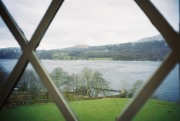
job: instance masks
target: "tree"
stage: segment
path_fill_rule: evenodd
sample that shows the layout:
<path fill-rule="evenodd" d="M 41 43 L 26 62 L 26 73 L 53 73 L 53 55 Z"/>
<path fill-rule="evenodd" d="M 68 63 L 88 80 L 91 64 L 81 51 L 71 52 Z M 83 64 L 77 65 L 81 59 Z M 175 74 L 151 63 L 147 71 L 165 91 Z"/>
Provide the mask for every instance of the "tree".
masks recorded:
<path fill-rule="evenodd" d="M 91 83 L 93 75 L 93 72 L 91 68 L 89 68 L 85 67 L 84 69 L 83 67 L 82 74 L 82 79 L 85 81 L 86 89 L 87 90 L 86 95 L 89 97 L 91 97 Z"/>
<path fill-rule="evenodd" d="M 2 68 L 4 67 L 0 65 L 0 91 L 7 77 L 7 74 L 4 68 Z"/>
<path fill-rule="evenodd" d="M 139 80 L 135 81 L 135 82 L 133 86 L 132 91 L 133 97 L 135 93 L 142 87 L 143 83 L 143 81 L 142 80 Z"/>
<path fill-rule="evenodd" d="M 82 75 L 81 73 L 82 78 L 85 83 L 84 82 L 84 86 L 82 84 L 81 86 L 81 90 L 84 91 L 85 89 L 83 87 L 85 86 L 86 87 L 86 95 L 89 97 L 93 96 L 98 97 L 99 94 L 103 94 L 105 95 L 108 89 L 110 89 L 108 82 L 103 78 L 101 73 L 99 71 L 95 71 L 95 72 L 90 68 L 85 67 L 82 71 Z"/>
<path fill-rule="evenodd" d="M 33 100 L 36 100 L 39 92 L 40 92 L 40 81 L 34 71 L 30 70 L 32 71 L 29 71 L 30 85 L 29 92 L 30 90 L 31 95 Z"/>
<path fill-rule="evenodd" d="M 58 89 L 61 90 L 62 88 L 60 87 L 65 86 L 67 86 L 68 85 L 69 87 L 71 79 L 70 78 L 67 72 L 66 72 L 61 68 L 56 68 L 50 73 L 52 74 L 50 74 Z"/>
<path fill-rule="evenodd" d="M 76 90 L 76 94 L 86 96 L 87 94 L 87 90 L 86 86 L 79 86 Z"/>
<path fill-rule="evenodd" d="M 69 85 L 71 89 L 75 94 L 77 90 L 80 85 L 80 75 L 78 74 L 73 74 L 75 73 L 72 74 L 68 77 L 69 81 Z"/>
<path fill-rule="evenodd" d="M 5 80 L 7 76 L 7 74 L 4 68 L 2 68 L 4 67 L 0 65 L 0 83 L 3 83 Z"/>
<path fill-rule="evenodd" d="M 42 94 L 42 98 L 45 99 L 49 99 L 49 92 L 46 88 L 42 81 L 40 81 L 40 85 L 41 89 L 40 91 Z"/>
<path fill-rule="evenodd" d="M 21 78 L 20 77 L 20 81 L 18 83 L 18 87 L 20 91 L 28 91 L 30 83 L 30 79 L 31 81 L 30 77 L 31 78 L 29 74 L 31 70 L 25 70 Z"/>
<path fill-rule="evenodd" d="M 71 76 L 72 80 L 72 88 L 73 92 L 76 92 L 77 87 L 77 83 L 76 74 L 73 73 Z"/>
<path fill-rule="evenodd" d="M 130 93 L 132 92 L 130 92 L 128 87 L 130 87 L 130 85 L 126 82 L 128 81 L 122 81 L 121 83 L 120 96 L 120 97 L 125 98 L 130 96 L 128 95 L 132 95 Z"/>
<path fill-rule="evenodd" d="M 40 81 L 38 77 L 33 70 L 28 69 L 26 70 L 25 70 L 18 84 L 17 83 L 17 87 L 18 87 L 20 91 L 27 92 L 29 92 L 31 94 L 31 98 L 32 100 L 36 100 L 39 92 L 40 92 L 41 88 L 40 83 Z"/>
<path fill-rule="evenodd" d="M 95 90 L 95 97 L 98 97 L 98 94 L 103 93 L 105 96 L 105 94 L 107 91 L 105 90 L 108 90 L 110 88 L 108 82 L 103 78 L 101 73 L 99 71 L 95 71 L 92 78 L 93 81 L 91 82 L 93 82 L 92 85 L 92 86 Z"/>

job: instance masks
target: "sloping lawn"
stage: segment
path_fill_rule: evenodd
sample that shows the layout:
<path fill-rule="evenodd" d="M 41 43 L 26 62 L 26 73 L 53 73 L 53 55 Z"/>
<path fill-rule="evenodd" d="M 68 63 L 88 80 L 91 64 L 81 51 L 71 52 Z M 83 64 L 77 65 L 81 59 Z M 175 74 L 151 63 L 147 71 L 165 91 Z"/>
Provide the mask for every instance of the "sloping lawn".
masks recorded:
<path fill-rule="evenodd" d="M 79 120 L 84 121 L 114 121 L 119 114 L 127 103 L 129 99 L 111 98 L 106 98 L 104 99 L 90 100 L 78 101 L 70 102 L 70 107 L 72 107 L 72 109 L 76 114 Z M 3 109 L 0 113 L 0 121 L 63 121 L 64 119 L 63 117 L 54 103 L 43 103 L 41 104 L 36 104 L 28 106 L 19 106 L 15 108 L 7 109 Z M 136 121 L 179 121 L 180 119 L 180 106 L 174 103 L 150 99 L 147 103 L 134 119 Z"/>
<path fill-rule="evenodd" d="M 42 104 L 36 104 L 28 106 L 19 106 L 15 108 L 7 109 L 3 109 L 0 113 L 0 121 L 62 121 L 63 119 L 63 117 L 54 103 L 44 103 Z"/>

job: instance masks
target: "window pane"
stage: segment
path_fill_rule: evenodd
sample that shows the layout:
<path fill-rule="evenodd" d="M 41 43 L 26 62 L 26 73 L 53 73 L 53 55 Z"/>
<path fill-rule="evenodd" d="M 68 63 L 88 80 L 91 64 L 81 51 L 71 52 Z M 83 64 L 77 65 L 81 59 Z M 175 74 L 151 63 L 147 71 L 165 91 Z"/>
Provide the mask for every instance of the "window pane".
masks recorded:
<path fill-rule="evenodd" d="M 28 40 L 30 40 L 39 23 L 44 15 L 51 2 L 51 0 L 25 0 L 27 1 L 19 0 L 2 0 L 8 10 L 11 14 L 12 18 L 13 17 L 20 28 L 25 35 Z"/>
<path fill-rule="evenodd" d="M 111 44 L 125 43 L 139 40 L 141 38 L 153 36 L 159 34 L 149 21 L 147 17 L 144 14 L 138 7 L 134 1 L 130 0 L 107 0 L 103 1 L 97 0 L 98 1 L 86 0 L 66 0 L 63 4 L 49 28 L 43 39 L 43 40 L 38 49 L 56 49 L 70 47 L 78 45 L 81 45 L 81 47 L 95 46 Z"/>
<path fill-rule="evenodd" d="M 147 80 L 157 68 L 170 50 L 162 37 L 151 24 L 137 7 L 133 1 L 114 1 L 112 2 L 108 0 L 103 2 L 97 1 L 79 1 L 69 0 L 64 3 L 60 11 L 56 17 L 41 44 L 36 52 L 39 57 L 49 72 L 51 77 L 59 90 L 67 100 L 70 106 L 80 120 L 115 120 L 122 109 L 126 104 L 135 94 Z M 31 85 L 23 88 L 24 81 L 15 88 L 9 100 L 11 106 L 17 105 L 20 98 L 15 96 L 20 96 L 22 93 L 18 91 L 27 91 L 26 94 L 30 96 L 25 103 L 21 100 L 19 101 L 25 104 L 35 103 L 39 108 L 39 102 L 44 101 L 42 94 L 46 93 L 45 97 L 48 97 L 48 94 L 36 76 L 33 71 L 29 71 L 32 75 L 27 76 L 34 79 L 27 85 Z M 30 40 L 31 34 L 31 30 L 27 30 L 25 33 Z M 25 70 L 24 75 L 32 68 L 28 66 L 26 72 Z M 54 103 L 47 103 L 51 105 L 47 107 L 53 107 Z M 20 10 L 24 3 L 20 2 Z M 29 2 L 33 5 L 38 5 L 34 2 Z M 35 118 L 38 118 L 33 113 L 29 113 L 34 115 Z M 1 116 L 5 116 L 4 111 Z M 32 26 L 38 26 L 33 23 Z M 61 120 L 62 117 L 56 119 Z M 34 9 L 29 13 L 34 12 Z"/>
<path fill-rule="evenodd" d="M 179 103 L 180 99 L 179 94 L 180 89 L 179 86 L 179 75 L 178 64 L 169 74 L 165 79 L 163 82 L 156 90 L 145 105 L 144 106 L 137 115 L 134 120 L 137 121 L 141 120 L 154 121 L 170 121 L 168 120 L 176 121 L 180 119 L 180 114 L 179 116 L 180 111 L 180 107 L 178 103 Z"/>
<path fill-rule="evenodd" d="M 29 64 L 23 74 L 10 96 L 5 105 L 3 109 L 1 110 L 0 115 L 0 119 L 4 121 L 18 121 L 22 120 L 31 121 L 38 121 L 36 120 L 43 121 L 47 120 L 50 121 L 50 120 L 57 121 L 61 120 L 60 121 L 64 120 L 64 119 L 58 108 L 57 109 L 56 105 L 51 98 L 51 97 L 48 91 L 41 80 L 32 67 L 31 64 Z"/>
<path fill-rule="evenodd" d="M 178 33 L 179 29 L 179 0 L 151 0 L 152 2 L 155 6 L 161 13 L 163 16 L 170 24 Z"/>
<path fill-rule="evenodd" d="M 22 53 L 20 48 L 18 44 L 14 38 L 13 37 L 9 30 L 5 24 L 1 17 L 0 18 L 0 36 L 1 34 L 0 39 L 0 89 L 1 89 L 4 83 L 9 75 L 12 71 L 17 62 L 17 61 L 19 58 L 21 54 Z"/>
<path fill-rule="evenodd" d="M 125 107 L 128 102 L 154 72 L 162 62 L 164 58 L 170 50 L 164 39 L 151 24 L 146 17 L 133 1 L 101 1 L 77 0 L 79 1 L 70 0 L 64 2 L 60 10 L 57 14 L 36 52 L 41 61 L 49 72 L 57 87 L 61 92 L 74 112 L 80 120 L 115 120 L 120 113 L 121 110 Z"/>

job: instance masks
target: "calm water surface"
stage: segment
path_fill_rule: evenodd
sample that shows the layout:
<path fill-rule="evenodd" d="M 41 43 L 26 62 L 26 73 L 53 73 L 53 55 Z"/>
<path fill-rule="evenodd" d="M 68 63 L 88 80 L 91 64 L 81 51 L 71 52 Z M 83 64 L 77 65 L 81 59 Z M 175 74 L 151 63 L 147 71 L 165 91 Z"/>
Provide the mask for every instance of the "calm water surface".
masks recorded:
<path fill-rule="evenodd" d="M 162 62 L 148 61 L 108 61 L 110 60 L 98 61 L 78 60 L 41 60 L 43 64 L 49 73 L 55 68 L 60 67 L 70 74 L 74 73 L 77 74 L 81 73 L 81 72 L 84 67 L 88 67 L 101 72 L 102 73 L 104 78 L 110 83 L 111 88 L 118 90 L 121 89 L 122 85 L 128 85 L 128 88 L 132 86 L 136 80 L 141 80 L 145 82 L 148 80 L 148 79 L 155 71 L 161 63 Z M 154 94 L 155 95 L 159 98 L 163 100 L 173 101 L 177 101 L 179 96 L 178 66 L 176 66 L 173 70 L 166 78 L 159 88 L 158 88 Z M 0 65 L 4 67 L 4 68 L 7 72 L 11 72 L 13 68 L 17 61 L 18 60 L 0 59 Z M 32 68 L 29 63 L 28 68 Z"/>

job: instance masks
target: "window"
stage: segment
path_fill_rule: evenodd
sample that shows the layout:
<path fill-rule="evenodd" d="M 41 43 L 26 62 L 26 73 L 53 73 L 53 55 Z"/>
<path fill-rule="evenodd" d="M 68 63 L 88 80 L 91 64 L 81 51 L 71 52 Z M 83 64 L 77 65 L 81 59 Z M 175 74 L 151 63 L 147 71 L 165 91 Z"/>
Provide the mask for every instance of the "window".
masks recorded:
<path fill-rule="evenodd" d="M 2 108 L 4 103 L 7 99 L 18 80 L 21 76 L 27 66 L 28 62 L 30 62 L 46 86 L 55 102 L 58 106 L 64 116 L 66 120 L 71 120 L 69 121 L 77 120 L 75 116 L 67 104 L 62 95 L 52 81 L 51 77 L 47 73 L 42 64 L 35 53 L 35 51 L 45 33 L 58 10 L 61 6 L 63 0 L 53 0 L 47 11 L 35 32 L 29 42 L 28 41 L 25 36 L 17 25 L 4 5 L 1 0 L 0 9 L 0 13 L 2 18 L 21 47 L 22 51 L 22 54 L 19 59 L 15 67 L 7 80 L 0 93 L 0 107 Z M 167 44 L 168 44 L 172 51 L 170 53 L 164 61 L 157 70 L 155 74 L 149 79 L 148 83 L 144 86 L 136 97 L 132 100 L 124 111 L 117 120 L 122 121 L 132 120 L 133 118 L 148 99 L 149 97 L 175 65 L 179 63 L 179 55 L 178 51 L 180 47 L 179 34 L 174 30 L 157 10 L 150 1 L 140 0 L 135 0 L 140 7 L 144 12 L 155 27 L 156 27 L 166 40 Z"/>

